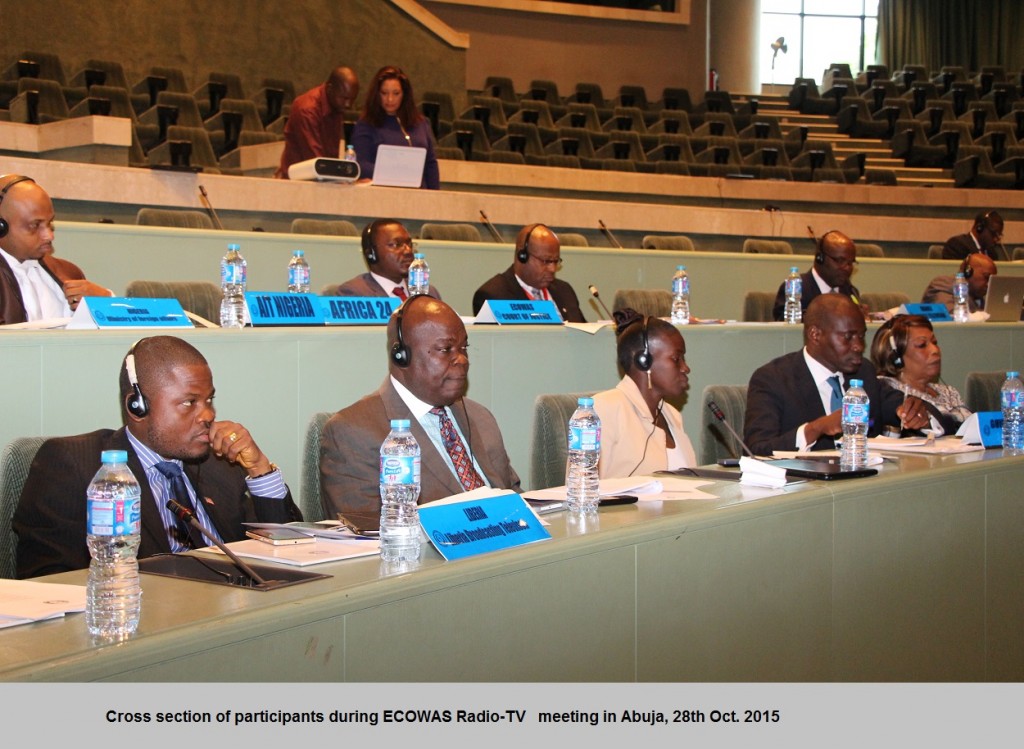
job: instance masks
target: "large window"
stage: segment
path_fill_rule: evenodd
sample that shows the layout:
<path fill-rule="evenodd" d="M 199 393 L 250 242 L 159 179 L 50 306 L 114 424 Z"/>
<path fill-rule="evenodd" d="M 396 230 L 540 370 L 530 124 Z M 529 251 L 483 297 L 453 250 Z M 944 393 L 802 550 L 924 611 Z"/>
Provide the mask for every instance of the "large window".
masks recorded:
<path fill-rule="evenodd" d="M 798 77 L 813 78 L 820 83 L 824 72 L 832 63 L 847 63 L 854 75 L 876 61 L 878 0 L 761 0 L 762 9 L 758 59 L 760 63 L 760 80 L 764 83 L 788 84 Z M 783 36 L 788 51 L 774 51 L 771 45 Z"/>

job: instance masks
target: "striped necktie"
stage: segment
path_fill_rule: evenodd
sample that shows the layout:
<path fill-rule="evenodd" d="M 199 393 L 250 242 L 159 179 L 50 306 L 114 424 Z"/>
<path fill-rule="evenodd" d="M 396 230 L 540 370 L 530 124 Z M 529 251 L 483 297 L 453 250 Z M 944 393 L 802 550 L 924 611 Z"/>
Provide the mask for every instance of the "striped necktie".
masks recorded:
<path fill-rule="evenodd" d="M 438 416 L 442 441 L 452 461 L 460 482 L 465 490 L 469 491 L 484 486 L 484 483 L 473 465 L 473 461 L 467 453 L 465 446 L 454 427 L 444 408 L 436 407 L 429 412 Z"/>
<path fill-rule="evenodd" d="M 173 498 L 180 504 L 195 514 L 195 507 L 185 482 L 185 477 L 180 466 L 170 461 L 162 461 L 153 465 L 168 480 Z M 195 548 L 207 546 L 205 538 L 202 534 L 198 534 L 198 543 L 191 530 L 190 524 L 178 517 L 177 540 L 183 544 Z"/>

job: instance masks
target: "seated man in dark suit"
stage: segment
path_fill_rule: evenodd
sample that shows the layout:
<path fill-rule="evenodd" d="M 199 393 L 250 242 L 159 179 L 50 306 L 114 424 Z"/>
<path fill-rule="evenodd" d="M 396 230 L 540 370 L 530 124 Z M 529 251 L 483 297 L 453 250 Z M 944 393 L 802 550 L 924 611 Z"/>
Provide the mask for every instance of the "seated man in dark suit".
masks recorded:
<path fill-rule="evenodd" d="M 878 436 L 886 425 L 901 426 L 908 429 L 920 429 L 929 426 L 928 410 L 919 399 L 904 394 L 877 380 L 873 365 L 864 357 L 866 325 L 862 312 L 847 295 L 825 293 L 811 303 L 804 318 L 804 349 L 775 359 L 754 372 L 749 381 L 743 438 L 756 456 L 770 456 L 774 450 L 822 450 L 835 448 L 834 437 L 842 433 L 841 418 L 842 395 L 851 379 L 861 379 L 870 400 L 870 436 Z"/>
<path fill-rule="evenodd" d="M 369 271 L 341 284 L 336 291 L 336 296 L 382 297 L 391 296 L 404 300 L 408 298 L 408 276 L 417 246 L 403 225 L 395 219 L 377 219 L 366 226 L 362 233 L 362 251 Z M 432 284 L 428 295 L 441 299 L 440 294 Z"/>
<path fill-rule="evenodd" d="M 1000 215 L 995 210 L 977 214 L 971 229 L 968 233 L 954 236 L 948 239 L 944 245 L 942 255 L 942 259 L 964 259 L 971 253 L 980 252 L 995 260 L 1011 260 L 1001 242 L 1005 223 Z"/>
<path fill-rule="evenodd" d="M 141 529 L 140 558 L 208 545 L 201 533 L 179 522 L 165 506 L 169 498 L 194 509 L 200 524 L 226 542 L 245 539 L 243 522 L 286 522 L 302 519 L 281 474 L 240 423 L 215 420 L 213 375 L 203 355 L 184 340 L 169 336 L 143 338 L 131 348 L 120 370 L 120 393 L 125 428 L 46 440 L 34 459 L 11 525 L 18 536 L 16 560 L 18 577 L 25 578 L 88 567 L 91 558 L 86 545 L 86 489 L 101 464 L 100 455 L 103 450 L 127 450 L 128 465 L 141 486 Z"/>
<path fill-rule="evenodd" d="M 859 307 L 860 302 L 858 289 L 849 282 L 857 261 L 855 243 L 842 232 L 832 230 L 828 232 L 818 239 L 818 247 L 811 270 L 802 274 L 802 293 L 801 304 L 804 314 L 815 297 L 825 293 L 836 292 L 851 297 Z M 779 288 L 773 308 L 773 320 L 780 321 L 784 320 L 785 304 L 785 281 Z"/>
<path fill-rule="evenodd" d="M 459 317 L 446 303 L 425 296 L 409 299 L 392 317 L 388 325 L 389 375 L 378 390 L 332 416 L 322 432 L 320 467 L 323 504 L 327 518 L 334 518 L 340 513 L 370 522 L 379 519 L 381 502 L 379 492 L 379 451 L 394 419 L 408 419 L 421 451 L 421 503 L 485 486 L 520 491 L 520 480 L 509 461 L 495 417 L 484 406 L 465 398 L 469 365 L 466 328 Z"/>
<path fill-rule="evenodd" d="M 110 291 L 87 280 L 78 265 L 54 256 L 54 207 L 47 192 L 27 176 L 5 175 L 0 178 L 0 325 L 29 322 L 71 316 L 82 296 L 112 296 Z"/>
<path fill-rule="evenodd" d="M 983 310 L 988 289 L 990 277 L 998 274 L 996 263 L 986 255 L 979 252 L 969 254 L 961 263 L 957 271 L 964 273 L 968 283 L 968 307 L 970 312 Z M 932 279 L 922 297 L 922 303 L 943 303 L 952 314 L 954 306 L 953 286 L 955 281 L 954 275 L 942 275 Z"/>
<path fill-rule="evenodd" d="M 555 233 L 544 224 L 534 224 L 522 228 L 517 236 L 514 262 L 506 271 L 491 278 L 476 291 L 473 298 L 473 314 L 478 314 L 484 303 L 489 300 L 532 300 L 537 299 L 554 301 L 564 322 L 585 322 L 576 293 L 569 284 L 556 278 L 555 274 L 562 266 L 560 255 L 560 243 Z"/>

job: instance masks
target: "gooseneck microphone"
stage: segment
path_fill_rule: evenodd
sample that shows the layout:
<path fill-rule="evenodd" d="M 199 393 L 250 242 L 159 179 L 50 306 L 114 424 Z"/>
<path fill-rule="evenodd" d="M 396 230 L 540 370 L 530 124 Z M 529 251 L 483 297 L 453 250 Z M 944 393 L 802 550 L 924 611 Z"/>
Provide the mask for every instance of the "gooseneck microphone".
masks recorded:
<path fill-rule="evenodd" d="M 591 284 L 588 288 L 594 299 L 596 299 L 607 316 L 608 321 L 614 319 L 611 313 L 601 299 L 598 292 L 596 285 Z"/>
<path fill-rule="evenodd" d="M 216 537 L 205 529 L 197 520 L 193 512 L 173 499 L 169 499 L 166 503 L 166 507 L 179 519 L 187 523 L 192 527 L 199 530 L 203 535 L 221 551 L 228 556 L 235 565 L 248 577 L 257 584 L 264 587 L 269 583 L 265 580 Z"/>
<path fill-rule="evenodd" d="M 740 436 L 730 424 L 726 418 L 724 413 L 714 400 L 710 400 L 707 405 L 717 420 L 723 424 L 741 446 L 747 456 L 757 460 L 753 453 Z"/>
<path fill-rule="evenodd" d="M 203 185 L 199 185 L 198 187 L 204 206 L 211 217 L 214 224 L 218 230 L 224 230 L 224 229 L 214 208 Z"/>
<path fill-rule="evenodd" d="M 612 245 L 614 247 L 618 249 L 623 249 L 623 247 L 607 227 L 601 219 L 598 222 L 600 230 L 606 237 Z"/>
<path fill-rule="evenodd" d="M 495 241 L 501 243 L 505 243 L 503 237 L 500 232 L 493 224 L 482 209 L 480 209 L 481 223 L 483 223 Z"/>

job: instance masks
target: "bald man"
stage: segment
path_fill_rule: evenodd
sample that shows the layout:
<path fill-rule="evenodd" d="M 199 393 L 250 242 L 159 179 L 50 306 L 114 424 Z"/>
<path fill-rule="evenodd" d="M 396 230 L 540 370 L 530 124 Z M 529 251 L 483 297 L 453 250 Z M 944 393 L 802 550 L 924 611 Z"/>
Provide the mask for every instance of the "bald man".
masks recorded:
<path fill-rule="evenodd" d="M 801 275 L 802 283 L 801 305 L 804 314 L 816 296 L 832 292 L 840 293 L 850 297 L 860 306 L 859 291 L 850 281 L 852 274 L 857 262 L 855 244 L 848 236 L 841 232 L 833 230 L 826 233 L 818 241 L 818 246 L 811 270 Z M 785 306 L 785 281 L 779 287 L 773 308 L 773 320 L 780 321 L 784 320 Z"/>
<path fill-rule="evenodd" d="M 324 83 L 296 97 L 292 103 L 285 130 L 285 147 L 275 177 L 288 179 L 288 169 L 292 164 L 319 157 L 340 158 L 339 146 L 344 137 L 344 112 L 351 109 L 359 91 L 359 81 L 354 71 L 344 65 L 333 69 Z"/>
<path fill-rule="evenodd" d="M 427 502 L 483 486 L 520 491 L 520 479 L 511 465 L 495 417 L 483 406 L 465 397 L 469 365 L 467 330 L 456 312 L 444 302 L 425 295 L 410 297 L 391 318 L 388 328 L 389 373 L 379 389 L 332 416 L 325 426 L 321 441 L 321 495 L 326 517 L 333 519 L 340 513 L 376 527 L 380 515 L 379 472 L 379 450 L 393 419 L 408 419 L 421 451 L 421 490 L 418 502 Z"/>
<path fill-rule="evenodd" d="M 979 252 L 973 252 L 963 259 L 956 271 L 964 273 L 968 283 L 968 308 L 971 313 L 984 309 L 990 277 L 998 274 L 996 263 L 989 256 Z M 922 303 L 943 303 L 952 314 L 955 303 L 953 291 L 956 276 L 950 275 L 936 276 L 931 280 L 922 297 Z"/>
<path fill-rule="evenodd" d="M 112 292 L 87 280 L 81 269 L 73 263 L 54 256 L 54 208 L 48 193 L 30 177 L 19 175 L 5 175 L 0 178 L 0 291 L 0 325 L 70 317 L 83 296 L 112 296 Z"/>

